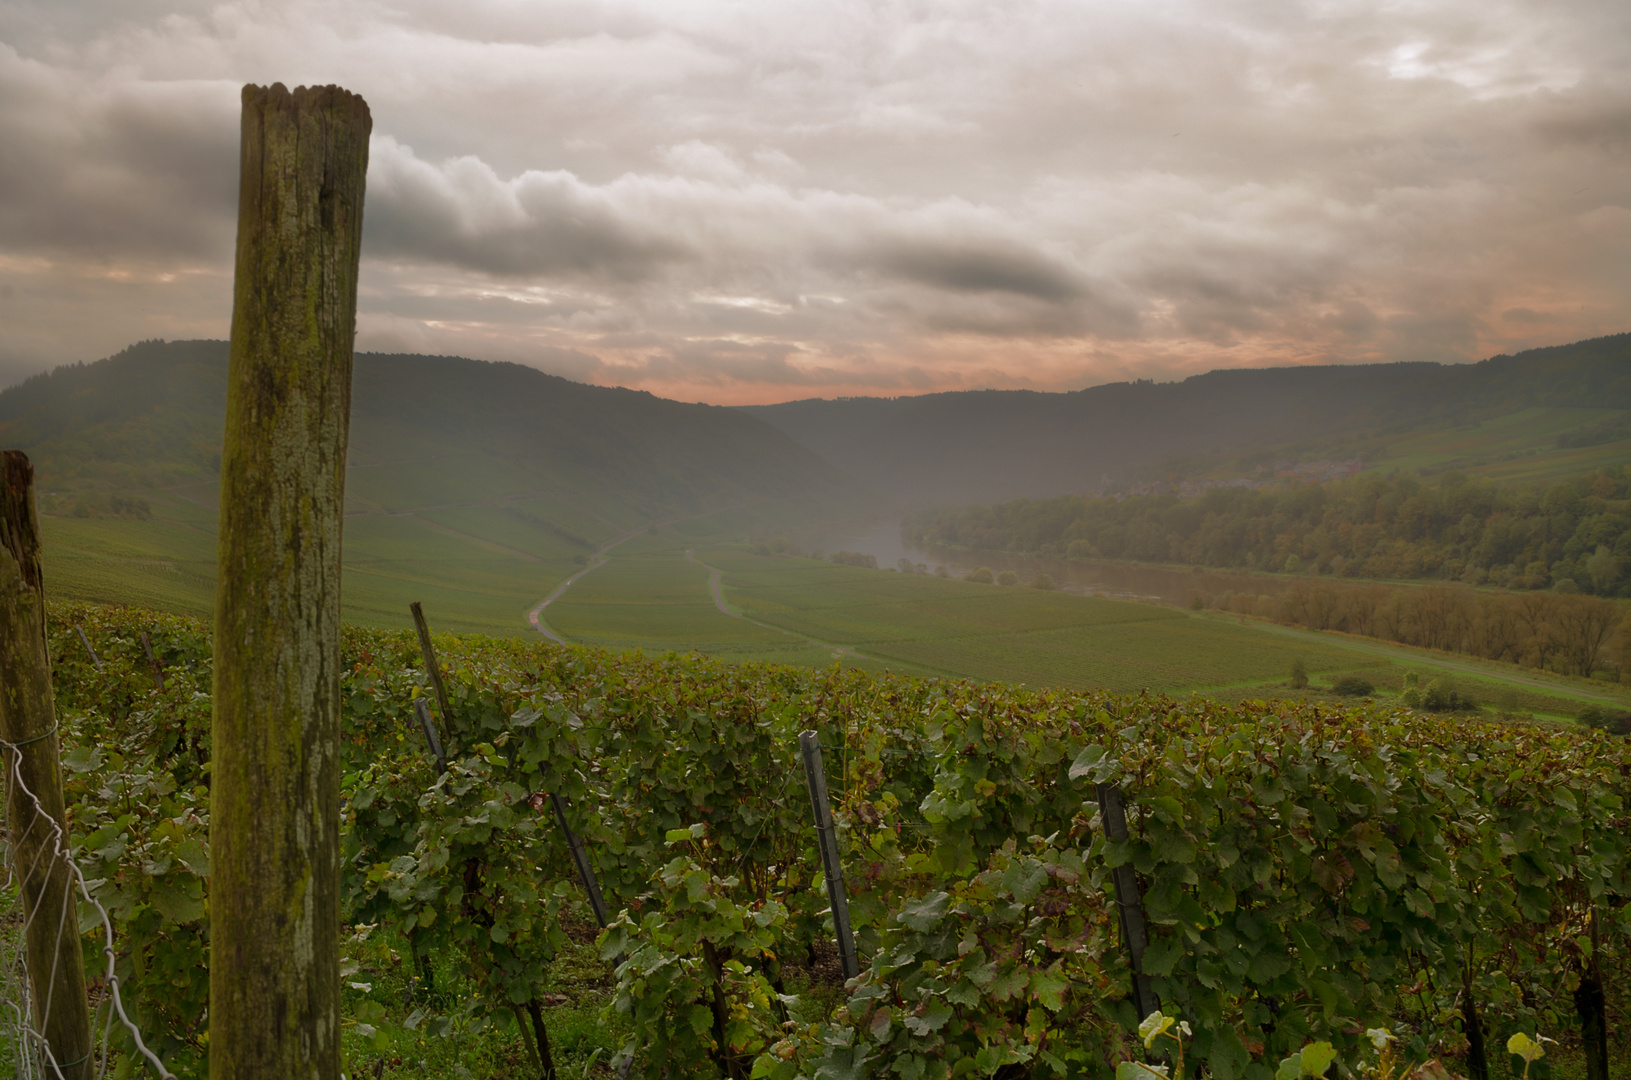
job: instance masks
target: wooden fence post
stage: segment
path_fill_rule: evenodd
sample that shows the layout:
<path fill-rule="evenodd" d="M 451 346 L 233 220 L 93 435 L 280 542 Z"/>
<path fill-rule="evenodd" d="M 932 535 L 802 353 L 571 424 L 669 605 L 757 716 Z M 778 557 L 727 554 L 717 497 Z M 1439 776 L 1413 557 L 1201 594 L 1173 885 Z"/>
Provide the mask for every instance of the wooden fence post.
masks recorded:
<path fill-rule="evenodd" d="M 1136 874 L 1130 863 L 1124 863 L 1112 871 L 1112 875 L 1123 938 L 1129 953 L 1134 982 L 1134 999 L 1141 1021 L 1160 1007 L 1149 978 L 1143 973 L 1142 962 L 1148 941 Z M 1128 838 L 1123 798 L 1119 788 L 1109 784 L 1096 784 L 1096 792 L 1106 839 L 1116 842 L 1125 842 Z"/>
<path fill-rule="evenodd" d="M 843 972 L 846 979 L 855 978 L 859 973 L 858 960 L 848 914 L 840 857 L 837 846 L 821 752 L 817 733 L 811 729 L 800 734 L 799 740 L 822 860 Z"/>
<path fill-rule="evenodd" d="M 450 731 L 451 718 L 448 694 L 442 677 L 425 616 L 420 602 L 416 601 L 409 605 L 415 626 L 426 671 L 437 702 L 441 741 L 444 748 L 451 748 Z"/>
<path fill-rule="evenodd" d="M 214 646 L 211 815 L 210 1075 L 218 1080 L 281 1077 L 340 1080 L 339 872 L 340 562 L 361 219 L 371 118 L 364 99 L 334 86 L 288 89 L 279 85 L 243 88 L 239 221 L 221 484 Z"/>
<path fill-rule="evenodd" d="M 37 1030 L 43 1035 L 49 1060 L 64 1080 L 82 1080 L 92 1075 L 92 1039 L 77 910 L 78 893 L 70 870 L 53 692 L 46 637 L 46 616 L 32 466 L 21 451 L 4 451 L 0 480 L 0 735 L 8 830 L 18 876 L 26 929 L 27 968 Z"/>

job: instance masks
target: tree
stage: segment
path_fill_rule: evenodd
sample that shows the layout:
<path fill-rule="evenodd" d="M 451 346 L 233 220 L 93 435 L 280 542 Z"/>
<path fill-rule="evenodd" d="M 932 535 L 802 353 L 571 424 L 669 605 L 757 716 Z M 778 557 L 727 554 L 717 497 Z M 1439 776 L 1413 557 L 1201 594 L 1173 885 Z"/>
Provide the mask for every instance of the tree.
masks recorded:
<path fill-rule="evenodd" d="M 1017 586 L 1019 583 L 1019 578 L 1016 572 L 1009 570 L 1004 570 L 997 575 L 996 580 L 997 584 L 1003 586 Z"/>
<path fill-rule="evenodd" d="M 1308 674 L 1303 660 L 1299 657 L 1293 660 L 1290 669 L 1290 687 L 1297 689 L 1307 688 L 1308 683 Z"/>
<path fill-rule="evenodd" d="M 1585 560 L 1586 571 L 1596 591 L 1602 595 L 1611 595 L 1621 575 L 1621 560 L 1605 545 L 1598 545 L 1594 554 Z"/>
<path fill-rule="evenodd" d="M 1621 609 L 1611 601 L 1578 595 L 1558 597 L 1552 623 L 1561 656 L 1569 673 L 1589 677 L 1621 621 Z"/>

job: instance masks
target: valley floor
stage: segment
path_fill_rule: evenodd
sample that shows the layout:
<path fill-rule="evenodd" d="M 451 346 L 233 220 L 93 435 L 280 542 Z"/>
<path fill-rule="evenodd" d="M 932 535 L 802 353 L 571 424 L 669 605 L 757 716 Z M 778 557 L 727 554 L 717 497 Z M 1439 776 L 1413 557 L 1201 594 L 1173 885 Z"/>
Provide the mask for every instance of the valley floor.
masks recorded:
<path fill-rule="evenodd" d="M 618 650 L 707 653 L 729 660 L 827 666 L 1060 687 L 1205 694 L 1225 699 L 1320 696 L 1339 675 L 1359 674 L 1384 697 L 1401 691 L 1408 670 L 1424 682 L 1448 676 L 1479 701 L 1528 714 L 1571 719 L 1585 704 L 1631 709 L 1631 695 L 1618 686 L 1333 633 L 1308 631 L 1162 604 L 858 568 L 809 559 L 756 554 L 744 535 L 798 518 L 800 507 L 771 502 L 652 522 L 621 508 L 576 508 L 568 528 L 551 534 L 529 526 L 528 514 L 554 513 L 549 495 L 504 498 L 476 491 L 468 506 L 380 505 L 346 519 L 344 616 L 348 622 L 381 627 L 408 626 L 407 604 L 421 600 L 436 630 L 513 636 L 533 633 Z M 150 493 L 154 516 L 144 521 L 45 517 L 48 589 L 59 598 L 128 604 L 208 617 L 212 610 L 216 514 L 208 490 Z M 1290 688 L 1287 676 L 1298 660 L 1315 684 L 1304 690 Z"/>

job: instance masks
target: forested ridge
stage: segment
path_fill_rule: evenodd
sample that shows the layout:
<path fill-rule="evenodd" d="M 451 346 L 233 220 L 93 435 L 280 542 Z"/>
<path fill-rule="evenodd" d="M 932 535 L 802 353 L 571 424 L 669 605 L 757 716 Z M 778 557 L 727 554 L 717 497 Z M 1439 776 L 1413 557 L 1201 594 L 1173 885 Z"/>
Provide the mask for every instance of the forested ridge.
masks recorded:
<path fill-rule="evenodd" d="M 1382 579 L 1433 579 L 1612 596 L 1631 596 L 1631 465 L 1603 469 L 1546 485 L 1504 485 L 1451 472 L 1428 484 L 1410 474 L 1374 475 L 1310 486 L 1217 489 L 1195 499 L 1169 494 L 1123 498 L 1067 496 L 923 511 L 903 520 L 903 538 L 915 545 L 1074 557 L 1099 557 Z"/>
<path fill-rule="evenodd" d="M 1473 435 L 1484 425 L 1538 408 L 1581 415 L 1555 418 L 1571 427 L 1568 444 L 1581 447 L 1624 438 L 1622 417 L 1602 417 L 1601 410 L 1631 410 L 1631 334 L 1624 333 L 1465 364 L 1411 363 L 1220 369 L 1166 384 L 1139 380 L 1058 393 L 1018 390 L 970 390 L 890 398 L 840 398 L 744 407 L 854 477 L 892 494 L 939 502 L 983 502 L 1022 496 L 1041 498 L 1179 476 L 1240 475 L 1281 459 L 1361 458 L 1368 463 L 1407 457 L 1412 439 L 1462 429 Z M 1554 442 L 1557 433 L 1538 434 L 1497 450 L 1467 448 L 1449 468 L 1470 468 Z"/>
<path fill-rule="evenodd" d="M 485 362 L 455 357 L 360 353 L 355 356 L 349 462 L 353 466 L 413 460 L 429 463 L 465 454 L 466 468 L 481 470 L 490 462 L 531 474 L 521 486 L 616 495 L 658 514 L 788 495 L 815 496 L 849 487 L 849 479 L 769 425 L 735 409 L 664 400 L 645 392 L 580 384 L 518 364 Z M 145 508 L 119 494 L 217 479 L 227 387 L 226 341 L 140 342 L 103 361 L 60 367 L 0 392 L 0 433 L 8 446 L 26 450 L 39 471 L 43 493 L 73 493 L 72 503 L 47 503 L 48 512 L 145 517 Z M 428 465 L 403 483 L 410 491 L 437 467 Z"/>

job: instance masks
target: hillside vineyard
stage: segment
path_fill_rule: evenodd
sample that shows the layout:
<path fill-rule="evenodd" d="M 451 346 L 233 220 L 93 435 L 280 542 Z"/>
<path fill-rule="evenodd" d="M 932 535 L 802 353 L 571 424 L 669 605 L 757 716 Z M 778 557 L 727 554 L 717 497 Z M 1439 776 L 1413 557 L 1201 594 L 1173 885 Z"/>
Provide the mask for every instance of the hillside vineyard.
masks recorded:
<path fill-rule="evenodd" d="M 558 797 L 611 909 L 599 953 L 615 965 L 615 996 L 605 1013 L 636 1076 L 962 1075 L 1108 1077 L 1133 1053 L 1134 975 L 1118 924 L 1115 868 L 1134 868 L 1149 940 L 1140 965 L 1152 993 L 1193 1027 L 1187 1053 L 1218 1077 L 1259 1076 L 1310 1040 L 1329 1041 L 1345 1069 L 1376 1060 L 1363 1030 L 1389 1026 L 1413 1061 L 1524 1032 L 1604 1031 L 1604 991 L 1631 985 L 1630 743 L 1605 736 L 1387 710 L 1046 691 L 669 657 L 657 660 L 535 643 L 439 637 L 450 685 L 448 768 L 442 775 L 409 716 L 428 681 L 412 634 L 348 630 L 344 647 L 344 901 L 352 951 L 381 934 L 415 963 L 455 955 L 472 975 L 469 1014 L 497 1025 L 518 1006 L 551 1023 L 550 972 L 567 945 L 563 917 L 585 918 L 578 874 L 548 804 Z M 50 629 L 72 816 L 102 901 L 118 920 L 144 1031 L 179 1074 L 199 1075 L 204 1058 L 206 868 L 209 650 L 198 622 L 89 607 L 56 610 Z M 796 738 L 809 727 L 825 750 L 862 973 L 841 990 L 809 963 L 833 946 Z M 427 1014 L 395 1015 L 352 995 L 346 1052 L 353 1057 Z M 1127 838 L 1113 839 L 1101 808 L 1109 789 L 1126 805 Z M 146 633 L 166 679 L 158 686 L 139 640 Z M 107 666 L 98 672 L 75 627 Z"/>

